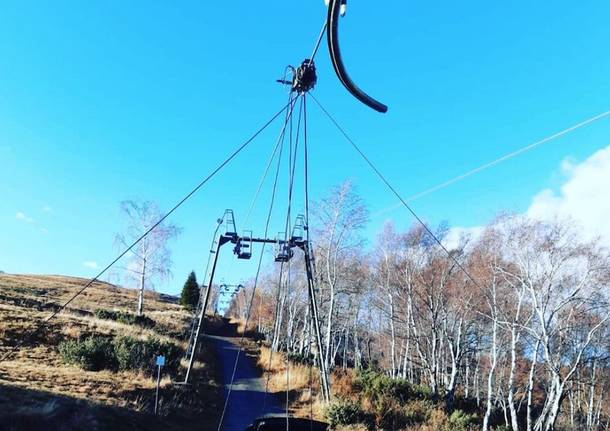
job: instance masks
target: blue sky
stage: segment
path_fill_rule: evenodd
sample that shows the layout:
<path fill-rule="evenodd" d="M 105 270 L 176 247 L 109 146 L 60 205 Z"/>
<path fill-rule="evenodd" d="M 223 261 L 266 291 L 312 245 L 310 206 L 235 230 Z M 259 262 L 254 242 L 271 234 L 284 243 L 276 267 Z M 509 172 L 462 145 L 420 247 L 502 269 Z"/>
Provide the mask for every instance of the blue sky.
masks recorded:
<path fill-rule="evenodd" d="M 103 267 L 116 253 L 112 238 L 122 227 L 118 202 L 130 198 L 155 200 L 166 210 L 285 102 L 287 92 L 275 82 L 287 64 L 297 64 L 310 53 L 326 12 L 322 0 L 307 2 L 152 2 L 4 2 L 0 25 L 0 270 L 15 273 L 47 273 L 94 276 L 92 261 Z M 596 0 L 587 2 L 400 2 L 350 2 L 341 29 L 344 58 L 355 81 L 390 107 L 385 116 L 364 107 L 346 93 L 333 74 L 324 44 L 317 58 L 318 84 L 314 92 L 406 197 L 610 108 L 609 2 Z M 610 120 L 606 119 L 412 203 L 421 216 L 433 224 L 445 219 L 455 226 L 483 225 L 501 209 L 525 211 L 541 189 L 558 189 L 564 180 L 559 166 L 566 157 L 580 162 L 610 143 Z M 280 124 L 276 124 L 171 219 L 185 231 L 173 244 L 175 279 L 160 290 L 177 293 L 191 268 L 201 273 L 215 220 L 225 208 L 235 208 L 238 225 L 249 204 Z M 396 203 L 314 106 L 310 105 L 311 198 L 321 197 L 332 185 L 351 178 L 374 214 L 365 234 L 371 238 L 387 218 L 402 226 L 412 223 L 405 210 L 378 213 Z M 252 274 L 252 265 L 237 266 L 224 259 L 219 277 L 231 285 Z M 264 205 L 258 206 L 250 227 L 261 234 Z M 273 232 L 281 229 L 279 213 Z"/>

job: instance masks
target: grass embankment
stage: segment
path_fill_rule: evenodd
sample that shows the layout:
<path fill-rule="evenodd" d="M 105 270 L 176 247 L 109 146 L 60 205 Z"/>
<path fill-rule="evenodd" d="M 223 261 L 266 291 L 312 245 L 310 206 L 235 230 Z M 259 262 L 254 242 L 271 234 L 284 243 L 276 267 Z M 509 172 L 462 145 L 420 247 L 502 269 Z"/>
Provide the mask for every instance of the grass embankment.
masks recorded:
<path fill-rule="evenodd" d="M 221 389 L 217 383 L 213 355 L 205 350 L 198 355 L 191 385 L 185 388 L 172 383 L 184 379 L 185 325 L 191 316 L 171 298 L 149 292 L 145 296 L 145 318 L 137 318 L 132 313 L 136 300 L 136 292 L 104 283 L 95 283 L 46 325 L 45 329 L 31 337 L 38 324 L 83 286 L 88 280 L 57 276 L 29 276 L 0 274 L 0 356 L 23 340 L 25 344 L 7 360 L 0 364 L 0 423 L 10 425 L 14 429 L 31 429 L 44 422 L 47 429 L 53 429 L 53 423 L 69 424 L 64 429 L 81 429 L 85 423 L 88 429 L 105 429 L 111 426 L 117 429 L 186 429 L 211 427 L 216 421 L 217 404 Z M 154 355 L 164 353 L 170 361 L 161 383 L 160 419 L 152 416 L 156 382 L 154 378 Z"/>
<path fill-rule="evenodd" d="M 309 366 L 303 358 L 287 358 L 283 352 L 271 354 L 271 350 L 263 345 L 260 349 L 258 364 L 266 372 L 265 377 L 268 381 L 270 393 L 285 393 L 288 386 L 291 412 L 296 417 L 310 417 L 331 423 L 333 429 L 344 431 L 392 430 L 435 431 L 468 431 L 480 428 L 480 416 L 474 404 L 458 397 L 453 407 L 448 409 L 443 400 L 433 396 L 427 387 L 409 384 L 406 380 L 393 379 L 379 372 L 371 371 L 337 370 L 330 373 L 333 398 L 330 405 L 324 405 L 320 398 L 317 368 Z M 287 368 L 289 377 L 289 387 L 287 384 Z M 310 385 L 314 389 L 310 393 Z"/>

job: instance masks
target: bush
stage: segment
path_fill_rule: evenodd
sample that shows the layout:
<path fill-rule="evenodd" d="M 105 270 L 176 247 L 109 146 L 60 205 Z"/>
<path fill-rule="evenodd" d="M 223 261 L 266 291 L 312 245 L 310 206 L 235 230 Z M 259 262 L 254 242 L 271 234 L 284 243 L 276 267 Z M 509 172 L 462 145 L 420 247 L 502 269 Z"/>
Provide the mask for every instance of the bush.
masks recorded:
<path fill-rule="evenodd" d="M 412 385 L 404 379 L 394 379 L 382 373 L 372 370 L 360 371 L 356 378 L 356 387 L 361 390 L 363 394 L 371 399 L 371 401 L 376 402 L 388 397 L 401 403 L 407 402 L 413 395 Z"/>
<path fill-rule="evenodd" d="M 426 401 L 418 400 L 413 401 L 403 406 L 402 412 L 405 422 L 409 425 L 413 425 L 423 423 L 427 421 L 430 417 L 431 411 L 435 408 L 430 402 Z"/>
<path fill-rule="evenodd" d="M 334 402 L 325 410 L 325 415 L 332 428 L 338 425 L 348 425 L 361 423 L 365 418 L 365 414 L 359 405 L 350 401 L 337 401 L 339 402 Z"/>
<path fill-rule="evenodd" d="M 168 371 L 173 371 L 177 369 L 179 364 L 181 349 L 173 343 L 163 342 L 155 338 L 142 341 L 129 337 L 117 337 L 113 341 L 114 352 L 118 370 L 122 371 L 129 370 L 140 370 L 147 372 L 154 369 L 155 363 L 155 359 L 157 355 L 164 355 L 166 359 L 165 369 Z"/>
<path fill-rule="evenodd" d="M 309 366 L 310 365 L 314 365 L 314 357 L 311 353 L 310 355 L 301 354 L 294 352 L 291 352 L 287 353 L 287 359 L 292 362 L 296 364 L 305 365 Z"/>
<path fill-rule="evenodd" d="M 423 400 L 434 401 L 435 397 L 430 387 L 425 385 L 416 384 L 411 386 L 412 392 L 412 396 L 414 399 Z"/>
<path fill-rule="evenodd" d="M 112 338 L 96 336 L 77 341 L 68 341 L 59 344 L 59 353 L 65 362 L 77 365 L 87 370 L 96 371 L 104 369 L 115 371 L 140 370 L 146 373 L 152 373 L 155 368 L 155 357 L 163 354 L 166 358 L 165 369 L 169 372 L 175 371 L 179 365 L 181 354 L 181 349 L 173 343 L 163 342 L 155 338 L 144 340 L 138 340 L 131 337 L 118 337 Z"/>
<path fill-rule="evenodd" d="M 466 431 L 473 430 L 477 428 L 477 416 L 474 414 L 468 414 L 461 410 L 456 410 L 449 416 L 448 423 L 448 429 L 456 431 Z"/>
<path fill-rule="evenodd" d="M 97 309 L 94 313 L 97 318 L 116 321 L 124 324 L 131 325 L 137 325 L 146 328 L 153 328 L 155 325 L 155 321 L 152 319 L 144 315 L 140 316 L 127 312 L 101 309 Z"/>
<path fill-rule="evenodd" d="M 60 343 L 59 348 L 60 357 L 67 363 L 77 365 L 86 370 L 97 371 L 104 369 L 108 369 L 115 370 L 117 365 L 112 340 L 106 337 L 90 337 L 80 341 L 68 341 Z"/>

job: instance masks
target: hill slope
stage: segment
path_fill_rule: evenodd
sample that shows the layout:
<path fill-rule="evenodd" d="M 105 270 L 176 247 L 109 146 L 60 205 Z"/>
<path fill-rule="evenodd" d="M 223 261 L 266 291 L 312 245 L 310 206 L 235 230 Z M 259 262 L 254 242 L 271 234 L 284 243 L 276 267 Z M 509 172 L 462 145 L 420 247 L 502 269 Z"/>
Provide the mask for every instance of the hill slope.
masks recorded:
<path fill-rule="evenodd" d="M 44 330 L 29 338 L 37 325 L 82 287 L 88 280 L 70 277 L 0 274 L 0 356 L 20 341 L 24 341 L 23 346 L 8 359 L 0 364 L 0 424 L 11 424 L 12 429 L 29 429 L 44 421 L 46 429 L 53 429 L 53 423 L 74 424 L 73 428 L 79 428 L 78 423 L 86 423 L 88 429 L 104 429 L 111 426 L 120 429 L 174 429 L 205 428 L 205 422 L 214 423 L 220 391 L 213 365 L 213 357 L 207 351 L 199 352 L 192 385 L 188 387 L 174 385 L 172 381 L 182 381 L 184 374 L 183 363 L 176 367 L 172 374 L 163 378 L 161 388 L 160 419 L 151 415 L 155 391 L 154 365 L 143 369 L 118 371 L 110 369 L 91 371 L 67 363 L 60 353 L 62 343 L 86 339 L 93 336 L 109 340 L 155 340 L 184 349 L 184 327 L 190 316 L 171 298 L 148 292 L 145 299 L 146 325 L 128 324 L 95 316 L 105 316 L 97 310 L 121 312 L 123 316 L 133 311 L 137 292 L 100 282 L 95 283 L 49 323 Z"/>

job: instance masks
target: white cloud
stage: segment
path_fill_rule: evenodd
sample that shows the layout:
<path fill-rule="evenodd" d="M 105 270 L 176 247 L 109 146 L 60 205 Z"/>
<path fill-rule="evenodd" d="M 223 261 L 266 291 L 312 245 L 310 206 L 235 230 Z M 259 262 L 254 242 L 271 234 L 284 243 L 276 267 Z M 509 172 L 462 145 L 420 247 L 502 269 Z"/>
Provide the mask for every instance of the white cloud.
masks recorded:
<path fill-rule="evenodd" d="M 469 242 L 473 242 L 477 240 L 479 236 L 483 233 L 485 227 L 479 226 L 472 227 L 452 227 L 449 231 L 446 236 L 442 241 L 444 246 L 449 250 L 457 248 L 464 245 Z"/>
<path fill-rule="evenodd" d="M 49 213 L 53 213 L 53 209 L 52 207 L 48 205 L 45 205 L 41 208 L 42 212 Z"/>
<path fill-rule="evenodd" d="M 84 263 L 83 261 L 83 266 L 88 267 L 86 268 L 97 269 L 98 267 L 98 266 L 97 262 L 93 261 L 85 261 Z"/>
<path fill-rule="evenodd" d="M 18 211 L 15 216 L 17 220 L 23 221 L 27 223 L 33 223 L 34 221 L 34 219 L 28 216 L 24 213 L 20 211 Z"/>
<path fill-rule="evenodd" d="M 563 162 L 561 168 L 566 180 L 557 192 L 547 188 L 536 195 L 526 213 L 530 217 L 543 220 L 551 220 L 557 218 L 571 218 L 582 227 L 584 235 L 589 238 L 600 236 L 605 244 L 610 244 L 610 146 L 598 151 L 581 163 L 576 163 L 568 158 Z"/>
<path fill-rule="evenodd" d="M 560 168 L 565 180 L 557 192 L 549 188 L 541 191 L 534 196 L 530 205 L 524 214 L 534 219 L 550 221 L 558 219 L 572 219 L 581 229 L 586 240 L 599 237 L 605 245 L 610 246 L 610 146 L 596 152 L 584 161 L 579 163 L 570 158 L 563 159 Z M 472 227 L 452 227 L 442 243 L 449 249 L 458 247 L 464 239 L 468 238 L 473 242 L 483 233 L 484 227 L 480 226 Z"/>

